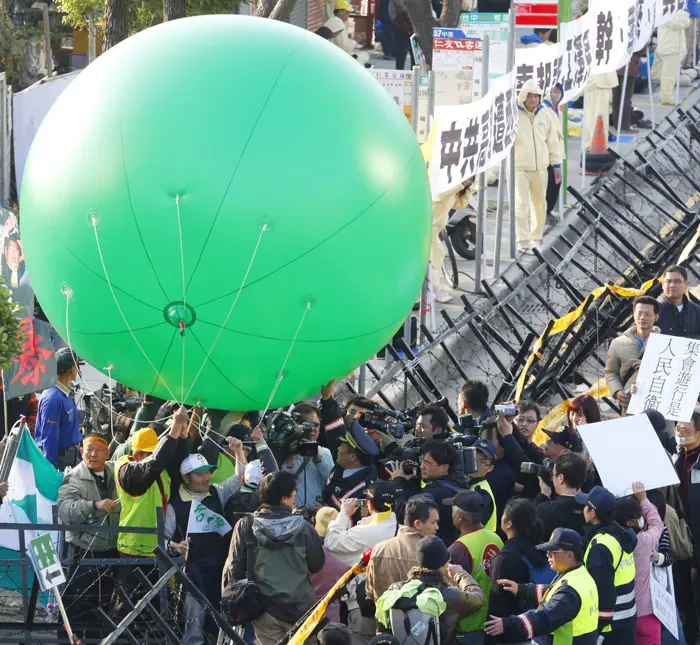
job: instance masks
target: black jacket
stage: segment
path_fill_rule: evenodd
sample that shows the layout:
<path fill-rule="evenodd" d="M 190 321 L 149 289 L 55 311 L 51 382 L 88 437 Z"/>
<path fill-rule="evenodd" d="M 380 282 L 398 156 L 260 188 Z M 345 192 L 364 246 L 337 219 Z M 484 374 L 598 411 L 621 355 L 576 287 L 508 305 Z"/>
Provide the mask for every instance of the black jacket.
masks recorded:
<path fill-rule="evenodd" d="M 187 455 L 187 444 L 186 440 L 175 439 L 165 434 L 160 440 L 154 452 L 147 458 L 141 461 L 128 461 L 121 466 L 118 472 L 119 481 L 124 490 L 131 496 L 140 496 L 146 493 L 153 484 L 157 481 L 164 470 L 169 470 L 172 478 L 175 470 L 179 475 L 179 467 L 182 461 Z"/>
<path fill-rule="evenodd" d="M 539 494 L 535 500 L 538 518 L 544 522 L 544 538 L 548 539 L 554 529 L 559 528 L 568 528 L 576 531 L 583 536 L 586 531 L 586 526 L 585 519 L 583 515 L 583 505 L 577 503 L 573 496 L 561 496 L 551 500 L 542 494 Z"/>
<path fill-rule="evenodd" d="M 544 567 L 547 563 L 546 554 L 536 549 L 535 541 L 524 537 L 517 537 L 506 541 L 502 550 L 493 560 L 491 578 L 493 582 L 489 597 L 488 614 L 498 617 L 504 617 L 519 614 L 523 608 L 523 602 L 512 594 L 501 589 L 496 582 L 499 579 L 507 579 L 522 584 L 530 584 L 530 570 L 522 557 L 526 557 L 534 567 L 539 568 Z M 488 636 L 485 643 L 494 643 L 507 642 L 494 638 L 490 640 Z"/>
<path fill-rule="evenodd" d="M 685 295 L 683 298 L 683 309 L 680 313 L 676 306 L 666 300 L 663 294 L 659 299 L 660 307 L 660 311 L 658 320 L 656 324 L 661 329 L 661 333 L 665 335 L 672 335 L 687 338 L 700 339 L 700 305 L 690 300 Z"/>
<path fill-rule="evenodd" d="M 530 462 L 541 464 L 544 458 L 543 454 L 536 445 L 526 439 L 519 430 L 514 429 L 513 434 L 500 437 L 499 441 L 504 453 L 503 458 L 511 468 L 515 475 L 516 481 L 523 486 L 522 496 L 527 498 L 532 499 L 539 493 L 539 483 L 536 475 L 526 474 L 520 472 L 521 465 L 526 462 Z"/>
<path fill-rule="evenodd" d="M 600 544 L 594 544 L 591 548 L 586 559 L 586 568 L 596 583 L 599 599 L 599 626 L 601 630 L 608 625 L 612 624 L 612 617 L 615 611 L 617 598 L 617 592 L 614 582 L 616 564 L 612 560 L 612 556 L 608 548 Z M 584 553 L 596 536 L 602 533 L 610 534 L 618 540 L 624 552 L 633 553 L 637 543 L 637 538 L 631 529 L 627 530 L 615 522 L 612 522 L 589 527 L 583 541 Z"/>

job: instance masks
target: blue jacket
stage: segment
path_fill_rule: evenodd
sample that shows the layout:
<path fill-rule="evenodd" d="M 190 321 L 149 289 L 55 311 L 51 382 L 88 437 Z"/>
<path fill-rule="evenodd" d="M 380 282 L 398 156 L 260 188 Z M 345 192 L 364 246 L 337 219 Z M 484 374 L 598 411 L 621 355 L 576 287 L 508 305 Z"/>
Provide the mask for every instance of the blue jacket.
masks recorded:
<path fill-rule="evenodd" d="M 686 9 L 688 12 L 691 18 L 700 18 L 700 8 L 698 4 L 698 0 L 688 0 Z"/>
<path fill-rule="evenodd" d="M 82 438 L 79 428 L 78 412 L 75 402 L 56 385 L 45 391 L 40 398 L 35 429 L 35 441 L 46 457 L 54 466 L 58 468 L 58 454 L 60 450 L 81 442 Z"/>

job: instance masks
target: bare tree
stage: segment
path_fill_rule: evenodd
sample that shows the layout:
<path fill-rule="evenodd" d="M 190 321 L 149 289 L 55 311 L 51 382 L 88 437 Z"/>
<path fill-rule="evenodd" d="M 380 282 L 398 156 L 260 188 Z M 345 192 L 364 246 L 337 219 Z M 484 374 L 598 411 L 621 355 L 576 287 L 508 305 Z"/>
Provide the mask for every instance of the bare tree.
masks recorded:
<path fill-rule="evenodd" d="M 169 21 L 185 17 L 186 13 L 186 0 L 163 0 L 163 21 Z"/>
<path fill-rule="evenodd" d="M 105 0 L 104 17 L 104 51 L 112 47 L 128 37 L 129 33 L 128 14 L 128 0 Z"/>
<path fill-rule="evenodd" d="M 443 0 L 442 10 L 439 20 L 435 20 L 432 13 L 430 0 L 403 0 L 410 18 L 420 46 L 425 56 L 428 66 L 432 68 L 432 49 L 433 27 L 454 28 L 458 26 L 462 0 Z"/>

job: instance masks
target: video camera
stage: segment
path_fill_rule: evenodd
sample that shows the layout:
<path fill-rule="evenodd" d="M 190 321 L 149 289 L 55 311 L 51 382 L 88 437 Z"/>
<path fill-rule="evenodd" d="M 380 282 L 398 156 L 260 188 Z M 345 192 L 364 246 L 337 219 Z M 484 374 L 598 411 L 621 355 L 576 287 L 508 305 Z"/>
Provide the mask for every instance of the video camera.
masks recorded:
<path fill-rule="evenodd" d="M 376 403 L 368 401 L 361 406 L 369 410 L 361 415 L 359 422 L 363 428 L 375 430 L 392 436 L 396 439 L 401 439 L 407 432 L 411 431 L 414 425 L 412 419 L 412 415 L 416 409 L 402 411 L 385 408 Z"/>
<path fill-rule="evenodd" d="M 420 448 L 397 448 L 386 458 L 378 462 L 385 466 L 388 464 L 396 462 L 402 466 L 403 473 L 407 476 L 411 476 L 420 477 L 420 469 L 419 460 L 421 452 Z"/>
<path fill-rule="evenodd" d="M 280 411 L 273 414 L 265 425 L 264 432 L 266 440 L 278 462 L 283 464 L 290 456 L 298 454 L 303 457 L 315 458 L 318 453 L 318 443 L 307 438 L 316 426 L 313 422 L 302 422 L 294 412 L 291 413 Z"/>
<path fill-rule="evenodd" d="M 538 464 L 533 462 L 523 462 L 520 467 L 520 472 L 524 474 L 529 474 L 539 476 L 546 480 L 552 481 L 551 480 L 553 476 L 553 471 L 555 463 L 555 460 L 550 458 L 545 458 L 542 464 Z"/>
<path fill-rule="evenodd" d="M 457 452 L 458 458 L 458 464 L 461 474 L 468 475 L 477 471 L 478 467 L 476 456 L 477 450 L 472 447 L 474 443 L 479 437 L 473 434 L 451 433 L 441 433 L 433 436 L 436 439 L 442 439 L 451 444 Z"/>
<path fill-rule="evenodd" d="M 518 415 L 518 410 L 517 405 L 513 404 L 506 404 L 502 405 L 495 405 L 493 408 L 493 414 L 479 423 L 471 414 L 465 414 L 459 416 L 458 426 L 461 431 L 468 434 L 473 435 L 493 441 L 493 432 L 498 423 L 499 414 L 506 418 L 512 418 Z"/>

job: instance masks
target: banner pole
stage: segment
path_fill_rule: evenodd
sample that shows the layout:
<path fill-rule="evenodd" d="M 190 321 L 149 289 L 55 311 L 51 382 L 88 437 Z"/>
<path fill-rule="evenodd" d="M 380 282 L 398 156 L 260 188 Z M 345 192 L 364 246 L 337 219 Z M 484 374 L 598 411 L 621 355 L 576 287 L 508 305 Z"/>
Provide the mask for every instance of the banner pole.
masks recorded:
<path fill-rule="evenodd" d="M 623 116 L 625 105 L 625 101 L 628 79 L 628 74 L 630 61 L 628 60 L 625 66 L 625 69 L 618 110 L 619 111 L 617 125 L 617 135 L 615 149 L 619 155 L 619 151 L 622 128 Z"/>
<path fill-rule="evenodd" d="M 563 107 L 563 130 L 564 150 L 565 154 L 562 163 L 562 187 L 559 200 L 560 217 L 563 211 L 563 206 L 567 204 L 568 192 L 566 188 L 568 185 L 568 169 L 569 147 L 568 122 L 569 112 L 569 102 L 567 101 Z M 558 36 L 558 42 L 561 42 L 561 24 L 567 22 L 571 22 L 571 0 L 559 0 L 558 7 L 558 23 L 559 27 Z"/>
<path fill-rule="evenodd" d="M 680 82 L 682 63 L 682 43 L 686 36 L 684 31 L 679 32 L 679 45 L 678 62 L 678 66 L 676 84 L 676 105 L 680 105 Z"/>
<path fill-rule="evenodd" d="M 581 185 L 582 192 L 584 192 L 586 187 L 586 117 L 585 113 L 586 101 L 586 91 L 584 87 L 584 114 L 582 119 L 581 136 L 582 158 L 581 166 L 582 170 Z"/>
<path fill-rule="evenodd" d="M 497 277 L 500 273 L 501 251 L 503 232 L 504 203 L 506 198 L 506 182 L 507 168 L 506 157 L 499 163 L 499 178 L 497 206 L 496 232 L 494 246 L 494 254 L 493 277 Z M 508 11 L 509 33 L 507 59 L 507 70 L 506 74 L 511 74 L 514 68 L 515 32 L 515 12 L 513 8 Z M 513 205 L 509 203 L 509 212 L 512 218 L 513 209 Z"/>
<path fill-rule="evenodd" d="M 478 188 L 477 211 L 476 242 L 474 280 L 474 293 L 481 293 L 482 264 L 486 240 L 487 195 L 487 187 L 486 174 L 485 170 L 478 174 L 477 182 Z M 483 40 L 482 63 L 481 86 L 481 97 L 485 97 L 488 91 L 489 85 L 489 70 L 490 36 L 486 35 Z"/>
<path fill-rule="evenodd" d="M 653 88 L 651 76 L 651 56 L 649 51 L 647 51 L 647 68 L 648 88 L 650 104 L 650 116 L 652 124 L 652 128 L 655 129 L 656 127 L 655 111 L 653 93 Z"/>

